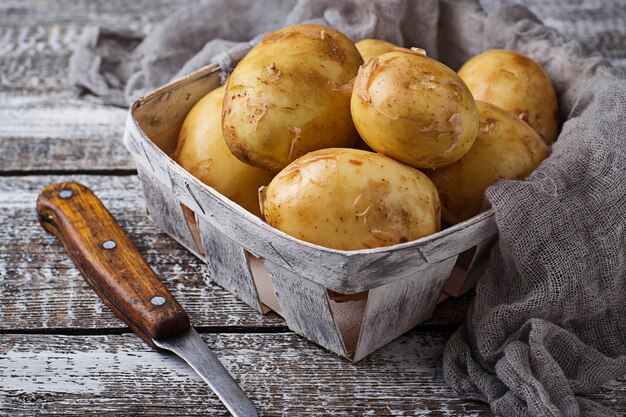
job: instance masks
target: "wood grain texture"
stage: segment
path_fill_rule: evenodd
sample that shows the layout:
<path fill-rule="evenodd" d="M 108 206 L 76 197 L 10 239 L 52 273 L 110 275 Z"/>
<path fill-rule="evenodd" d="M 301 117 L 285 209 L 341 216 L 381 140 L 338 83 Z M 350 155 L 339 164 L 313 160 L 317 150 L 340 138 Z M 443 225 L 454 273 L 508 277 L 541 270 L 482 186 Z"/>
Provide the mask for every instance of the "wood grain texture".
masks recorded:
<path fill-rule="evenodd" d="M 308 339 L 342 356 L 348 355 L 344 342 L 332 312 L 326 288 L 314 282 L 304 279 L 290 271 L 266 260 L 265 265 L 267 269 L 281 309 L 281 313 L 290 329 L 304 336 Z"/>
<path fill-rule="evenodd" d="M 40 193 L 37 200 L 37 211 L 40 222 L 44 229 L 56 236 L 86 280 L 108 307 L 148 344 L 157 348 L 153 340 L 177 336 L 190 328 L 188 315 L 159 279 L 106 208 L 90 189 L 77 182 L 60 182 L 46 186 Z"/>
<path fill-rule="evenodd" d="M 99 170 L 135 169 L 132 159 L 123 145 L 122 140 L 126 110 L 98 104 L 94 99 L 76 99 L 71 92 L 56 92 L 44 95 L 30 94 L 7 93 L 0 91 L 0 174 L 2 171 Z"/>
<path fill-rule="evenodd" d="M 182 206 L 169 191 L 167 187 L 153 177 L 151 172 L 143 166 L 138 166 L 138 173 L 143 189 L 144 200 L 146 205 L 147 213 L 151 221 L 155 223 L 161 230 L 180 243 L 198 257 L 202 255 L 192 234 L 189 227 L 187 217 Z"/>
<path fill-rule="evenodd" d="M 284 321 L 272 313 L 263 317 L 216 285 L 206 283 L 209 273 L 203 262 L 192 255 L 168 236 L 160 232 L 146 216 L 141 186 L 136 176 L 33 176 L 29 177 L 0 177 L 0 240 L 2 247 L 0 254 L 0 329 L 9 330 L 65 329 L 75 331 L 124 328 L 124 324 L 114 316 L 89 287 L 72 263 L 58 241 L 42 229 L 38 222 L 35 206 L 37 195 L 44 186 L 57 181 L 76 180 L 90 187 L 103 202 L 153 269 L 189 314 L 193 325 L 210 328 L 284 328 Z"/>
<path fill-rule="evenodd" d="M 57 0 L 27 1 L 9 0 L 0 3 L 0 37 L 3 41 L 1 45 L 0 66 L 6 69 L 0 79 L 4 91 L 25 91 L 42 92 L 71 90 L 67 77 L 67 67 L 73 46 L 77 42 L 85 25 L 103 25 L 111 27 L 119 27 L 143 31 L 149 29 L 151 25 L 164 19 L 188 2 L 180 0 L 167 1 L 161 0 L 140 0 L 129 4 L 123 0 L 83 2 L 69 2 Z"/>
<path fill-rule="evenodd" d="M 76 98 L 67 76 L 69 59 L 74 45 L 78 40 L 85 26 L 94 24 L 128 28 L 143 31 L 160 21 L 189 2 L 181 0 L 141 0 L 130 3 L 121 0 L 82 2 L 68 2 L 56 0 L 28 1 L 9 0 L 0 2 L 0 171 L 103 170 L 135 169 L 132 160 L 122 144 L 125 110 L 103 105 L 94 97 Z"/>
<path fill-rule="evenodd" d="M 440 358 L 448 333 L 413 333 L 382 349 L 362 362 L 354 364 L 327 352 L 294 334 L 239 334 L 203 335 L 205 340 L 250 397 L 262 416 L 374 416 L 391 415 L 492 416 L 487 405 L 458 399 L 441 378 Z M 0 339 L 0 408 L 9 416 L 57 415 L 74 416 L 93 413 L 102 416 L 228 416 L 223 407 L 196 374 L 179 358 L 152 351 L 133 335 L 76 337 L 27 335 L 8 335 Z M 621 392 L 609 392 L 608 397 L 613 397 Z"/>
<path fill-rule="evenodd" d="M 440 362 L 448 333 L 427 333 L 411 332 L 357 364 L 327 353 L 294 334 L 236 334 L 202 335 L 206 341 L 256 405 L 262 416 L 492 416 L 488 406 L 482 403 L 459 399 L 443 380 Z M 225 410 L 203 382 L 183 361 L 172 355 L 165 355 L 152 351 L 135 336 L 129 334 L 114 336 L 68 336 L 6 335 L 0 338 L 0 408 L 4 414 L 18 417 L 45 415 L 83 416 L 89 414 L 103 416 L 227 416 Z M 596 392 L 585 396 L 621 412 L 626 412 L 626 377 L 607 384 Z"/>
<path fill-rule="evenodd" d="M 354 359 L 359 360 L 403 334 L 430 317 L 434 310 L 443 286 L 454 265 L 456 258 L 450 258 L 417 273 L 412 277 L 396 281 L 369 291 L 359 338 Z"/>
<path fill-rule="evenodd" d="M 258 312 L 262 313 L 263 309 L 244 249 L 235 243 L 224 237 L 212 226 L 201 218 L 198 218 L 198 227 L 204 249 L 205 257 L 210 276 L 212 281 L 224 288 Z"/>

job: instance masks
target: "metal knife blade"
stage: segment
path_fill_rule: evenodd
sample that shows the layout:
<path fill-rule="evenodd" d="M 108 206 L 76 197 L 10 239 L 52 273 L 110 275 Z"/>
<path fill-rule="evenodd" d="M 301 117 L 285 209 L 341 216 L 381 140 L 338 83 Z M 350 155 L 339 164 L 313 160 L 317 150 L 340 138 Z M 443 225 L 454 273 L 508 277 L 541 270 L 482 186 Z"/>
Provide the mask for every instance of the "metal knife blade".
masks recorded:
<path fill-rule="evenodd" d="M 217 395 L 234 417 L 253 417 L 258 416 L 256 409 L 249 399 L 215 355 L 191 326 L 185 333 L 165 339 L 153 339 L 154 343 L 159 347 L 173 352 L 186 361 L 201 377 Z"/>
<path fill-rule="evenodd" d="M 109 307 L 139 336 L 149 345 L 172 351 L 185 360 L 208 384 L 231 413 L 237 417 L 253 417 L 258 415 L 255 408 L 236 382 L 190 324 L 188 315 L 150 267 L 102 203 L 89 188 L 74 181 L 48 185 L 40 192 L 37 202 L 37 209 L 41 225 L 60 240 L 73 261 L 92 288 Z"/>

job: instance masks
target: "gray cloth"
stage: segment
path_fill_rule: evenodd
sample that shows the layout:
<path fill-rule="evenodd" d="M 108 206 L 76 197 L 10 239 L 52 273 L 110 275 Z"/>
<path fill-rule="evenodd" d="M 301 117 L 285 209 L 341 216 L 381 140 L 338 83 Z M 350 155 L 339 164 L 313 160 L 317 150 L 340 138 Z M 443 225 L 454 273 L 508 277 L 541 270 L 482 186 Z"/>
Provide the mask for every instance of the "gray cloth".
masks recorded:
<path fill-rule="evenodd" d="M 435 44 L 437 36 L 435 24 L 438 18 L 437 0 L 399 0 L 370 2 L 366 0 L 338 1 L 318 0 L 206 0 L 182 9 L 152 30 L 148 35 L 122 28 L 92 26 L 85 31 L 70 61 L 70 80 L 80 94 L 88 92 L 99 96 L 107 103 L 125 107 L 135 99 L 170 81 L 214 62 L 227 70 L 259 40 L 258 35 L 285 25 L 311 20 L 338 27 L 354 39 L 370 36 L 408 45 L 419 44 L 426 46 L 433 57 L 437 58 Z M 582 42 L 585 52 L 607 57 L 626 75 L 626 0 L 582 0 L 572 5 L 569 0 L 548 1 L 542 0 L 480 0 L 481 4 L 487 12 L 493 12 L 499 5 L 521 2 L 540 15 L 549 25 Z M 350 7 L 356 3 L 361 7 Z"/>
<path fill-rule="evenodd" d="M 525 9 L 509 7 L 490 17 L 484 24 L 483 48 L 503 48 L 519 50 L 539 60 L 547 70 L 558 88 L 561 114 L 567 120 L 549 158 L 525 181 L 501 181 L 488 189 L 487 199 L 495 211 L 499 237 L 476 288 L 476 297 L 469 310 L 467 323 L 449 340 L 444 357 L 444 374 L 448 383 L 463 397 L 488 401 L 495 413 L 505 416 L 603 416 L 618 415 L 581 396 L 609 380 L 626 374 L 626 83 L 612 76 L 601 60 L 583 58 L 577 44 L 535 22 Z"/>
<path fill-rule="evenodd" d="M 503 5 L 523 4 L 535 15 L 540 17 L 544 25 L 554 28 L 570 39 L 577 39 L 584 48 L 585 54 L 602 56 L 610 60 L 612 64 L 622 74 L 626 76 L 626 0 L 480 0 L 481 7 L 489 14 L 494 12 Z"/>
<path fill-rule="evenodd" d="M 136 99 L 160 86 L 212 63 L 218 63 L 227 73 L 266 32 L 300 22 L 312 22 L 336 27 L 354 40 L 369 37 L 382 38 L 394 43 L 421 44 L 426 50 L 436 51 L 436 31 L 438 16 L 438 0 L 394 0 L 337 2 L 332 0 L 207 0 L 184 8 L 155 27 L 147 36 L 126 29 L 88 27 L 70 60 L 70 80 L 80 94 L 87 92 L 100 96 L 106 103 L 126 107 Z"/>
<path fill-rule="evenodd" d="M 188 7 L 158 26 L 136 47 L 140 34 L 99 29 L 88 34 L 72 60 L 72 73 L 77 86 L 103 96 L 105 100 L 121 104 L 166 82 L 213 61 L 219 63 L 225 71 L 232 68 L 264 31 L 300 21 L 325 22 L 347 33 L 351 38 L 377 37 L 408 46 L 419 46 L 455 66 L 481 50 L 493 48 L 515 49 L 527 54 L 545 66 L 557 89 L 563 128 L 551 155 L 526 181 L 501 181 L 488 189 L 487 200 L 495 211 L 500 236 L 485 264 L 466 323 L 449 341 L 443 358 L 445 379 L 461 397 L 490 402 L 493 411 L 503 416 L 607 416 L 613 413 L 583 396 L 626 370 L 626 84 L 612 74 L 606 60 L 588 57 L 581 46 L 540 23 L 523 7 L 507 7 L 487 17 L 474 6 L 430 0 L 414 1 L 300 1 L 296 3 L 265 0 L 260 2 L 243 1 L 214 2 Z"/>

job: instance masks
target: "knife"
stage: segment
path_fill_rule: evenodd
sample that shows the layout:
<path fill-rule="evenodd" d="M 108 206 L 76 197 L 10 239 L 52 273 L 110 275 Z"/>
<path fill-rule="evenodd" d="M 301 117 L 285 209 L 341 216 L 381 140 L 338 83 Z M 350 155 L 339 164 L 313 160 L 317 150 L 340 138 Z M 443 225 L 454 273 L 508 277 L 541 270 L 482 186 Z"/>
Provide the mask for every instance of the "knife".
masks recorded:
<path fill-rule="evenodd" d="M 173 352 L 186 361 L 210 387 L 234 417 L 250 417 L 258 415 L 255 407 L 236 382 L 190 324 L 188 315 L 159 279 L 102 203 L 89 188 L 76 182 L 62 182 L 47 186 L 40 193 L 37 200 L 37 210 L 41 225 L 60 240 L 76 266 L 96 293 L 136 334 L 152 347 Z"/>

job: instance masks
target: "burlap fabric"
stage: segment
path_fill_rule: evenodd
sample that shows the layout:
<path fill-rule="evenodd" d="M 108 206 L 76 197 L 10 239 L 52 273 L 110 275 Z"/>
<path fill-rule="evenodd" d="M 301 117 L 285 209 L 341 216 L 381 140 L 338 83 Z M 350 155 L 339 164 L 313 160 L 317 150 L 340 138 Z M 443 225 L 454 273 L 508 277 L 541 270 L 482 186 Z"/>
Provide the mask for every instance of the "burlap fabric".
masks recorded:
<path fill-rule="evenodd" d="M 433 0 L 401 1 L 210 1 L 183 9 L 145 35 L 121 29 L 90 28 L 71 61 L 71 77 L 78 89 L 99 95 L 110 104 L 127 105 L 132 99 L 184 74 L 216 61 L 227 71 L 249 50 L 263 32 L 301 21 L 312 21 L 332 25 L 354 39 L 376 37 L 407 46 L 419 46 L 454 67 L 483 49 L 502 48 L 518 50 L 538 60 L 549 73 L 557 89 L 563 127 L 550 157 L 525 181 L 501 181 L 488 189 L 486 203 L 494 208 L 500 236 L 486 261 L 466 323 L 449 341 L 443 360 L 445 379 L 460 396 L 489 402 L 494 412 L 503 416 L 608 416 L 613 412 L 583 397 L 611 379 L 626 374 L 626 82 L 613 75 L 608 63 L 575 42 L 544 26 L 523 7 L 505 7 L 495 11 L 494 1 L 483 1 L 488 17 L 474 5 Z M 538 8 L 539 0 L 526 0 Z"/>

